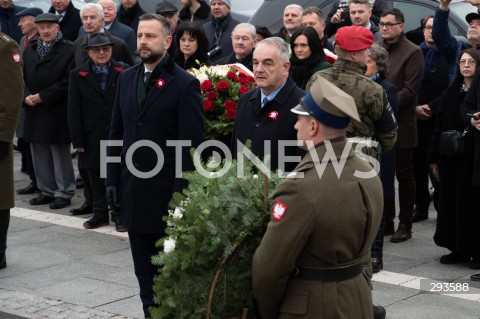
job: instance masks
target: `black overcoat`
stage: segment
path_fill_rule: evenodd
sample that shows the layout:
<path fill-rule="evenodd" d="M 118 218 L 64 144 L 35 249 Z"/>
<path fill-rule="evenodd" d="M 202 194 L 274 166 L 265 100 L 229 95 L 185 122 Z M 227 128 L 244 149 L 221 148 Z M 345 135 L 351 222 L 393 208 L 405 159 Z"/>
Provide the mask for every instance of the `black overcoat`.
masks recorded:
<path fill-rule="evenodd" d="M 251 149 L 254 154 L 262 160 L 265 154 L 264 149 L 264 140 L 271 140 L 271 168 L 274 172 L 278 167 L 278 141 L 283 140 L 297 141 L 297 134 L 294 128 L 297 119 L 297 115 L 289 111 L 299 103 L 301 97 L 305 95 L 304 91 L 297 87 L 293 81 L 289 77 L 285 84 L 274 99 L 261 108 L 261 93 L 259 87 L 246 93 L 240 97 L 238 104 L 234 127 L 232 146 L 232 150 L 235 156 L 237 147 L 237 140 L 245 144 L 248 139 L 252 142 Z M 290 146 L 285 149 L 286 156 L 295 156 L 304 154 L 297 146 Z M 287 163 L 286 167 L 286 171 L 292 171 L 300 161 L 293 163 Z"/>
<path fill-rule="evenodd" d="M 91 169 L 100 169 L 100 140 L 107 140 L 110 129 L 110 124 L 118 77 L 123 70 L 123 66 L 112 59 L 109 73 L 106 90 L 102 91 L 99 86 L 92 69 L 91 62 L 88 62 L 81 66 L 74 69 L 70 74 L 68 97 L 68 121 L 72 143 L 74 148 L 85 148 L 85 152 L 79 154 L 78 164 L 80 168 Z"/>
<path fill-rule="evenodd" d="M 25 96 L 39 93 L 43 102 L 33 107 L 24 104 L 25 110 L 25 115 L 24 138 L 27 142 L 41 144 L 67 144 L 71 142 L 68 126 L 67 115 L 67 102 L 68 82 L 69 74 L 72 69 L 74 64 L 73 55 L 73 46 L 71 42 L 62 39 L 55 43 L 48 54 L 42 60 L 36 51 L 38 43 L 34 43 L 28 47 L 24 54 L 24 62 Z"/>
<path fill-rule="evenodd" d="M 75 8 L 71 0 L 65 11 L 65 14 L 63 18 L 59 23 L 61 32 L 62 32 L 64 39 L 74 42 L 78 38 L 79 29 L 82 25 L 79 9 Z M 48 12 L 51 13 L 55 13 L 55 7 L 51 6 Z"/>
<path fill-rule="evenodd" d="M 113 147 L 108 150 L 109 156 L 121 156 L 121 164 L 108 164 L 106 185 L 119 185 L 120 194 L 125 226 L 132 232 L 140 233 L 163 234 L 166 224 L 162 219 L 168 212 L 168 205 L 172 197 L 173 192 L 180 191 L 186 186 L 185 180 L 175 177 L 175 168 L 182 160 L 182 171 L 194 170 L 189 147 L 182 147 L 181 157 L 175 158 L 175 147 L 166 147 L 167 141 L 186 140 L 191 141 L 192 147 L 198 146 L 204 139 L 203 104 L 199 81 L 178 66 L 167 56 L 169 60 L 159 74 L 153 73 L 151 77 L 153 85 L 146 97 L 141 111 L 137 100 L 137 84 L 141 73 L 143 78 L 144 64 L 139 64 L 122 72 L 118 81 L 117 92 L 113 110 L 110 134 L 110 140 L 123 140 L 123 147 Z M 127 166 L 126 155 L 133 143 L 143 140 L 151 141 L 160 148 L 164 157 L 163 167 L 155 176 L 147 178 L 136 177 Z M 133 152 L 132 162 L 134 169 L 144 172 L 150 172 L 157 164 L 158 157 L 151 147 L 140 147 Z"/>

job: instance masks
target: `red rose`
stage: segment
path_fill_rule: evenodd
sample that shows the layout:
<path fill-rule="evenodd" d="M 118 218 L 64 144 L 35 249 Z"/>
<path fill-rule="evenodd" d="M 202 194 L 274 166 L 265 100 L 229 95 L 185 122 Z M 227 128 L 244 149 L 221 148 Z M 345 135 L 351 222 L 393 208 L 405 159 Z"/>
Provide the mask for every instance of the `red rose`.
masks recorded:
<path fill-rule="evenodd" d="M 239 77 L 243 78 L 241 77 L 245 78 L 249 75 L 245 74 L 247 73 L 241 72 L 239 73 Z"/>
<path fill-rule="evenodd" d="M 240 94 L 243 94 L 249 91 L 250 89 L 249 87 L 242 85 L 239 90 Z"/>
<path fill-rule="evenodd" d="M 221 92 L 226 91 L 229 87 L 229 83 L 227 81 L 223 80 L 217 83 L 217 89 Z"/>
<path fill-rule="evenodd" d="M 250 76 L 247 76 L 248 83 L 250 83 L 255 82 L 255 81 L 254 77 Z"/>
<path fill-rule="evenodd" d="M 237 103 L 235 101 L 229 100 L 225 102 L 224 107 L 227 111 L 230 110 L 234 110 L 232 111 L 236 110 Z"/>
<path fill-rule="evenodd" d="M 237 81 L 238 79 L 237 75 L 235 74 L 237 73 L 231 72 L 227 72 L 227 77 L 232 80 Z"/>
<path fill-rule="evenodd" d="M 201 90 L 205 92 L 211 90 L 212 88 L 212 82 L 208 80 L 206 80 L 202 82 L 201 86 Z"/>
<path fill-rule="evenodd" d="M 218 94 L 214 91 L 209 91 L 211 92 L 207 92 L 206 95 L 205 95 L 208 100 L 212 101 L 216 99 L 217 95 Z"/>
<path fill-rule="evenodd" d="M 232 120 L 234 120 L 236 115 L 236 110 L 226 110 L 226 115 L 227 119 Z"/>
<path fill-rule="evenodd" d="M 206 112 L 215 110 L 214 109 L 214 105 L 212 101 L 208 100 L 204 100 L 203 105 L 205 113 Z"/>
<path fill-rule="evenodd" d="M 249 82 L 247 78 L 245 77 L 239 77 L 238 82 L 244 85 L 248 84 Z"/>

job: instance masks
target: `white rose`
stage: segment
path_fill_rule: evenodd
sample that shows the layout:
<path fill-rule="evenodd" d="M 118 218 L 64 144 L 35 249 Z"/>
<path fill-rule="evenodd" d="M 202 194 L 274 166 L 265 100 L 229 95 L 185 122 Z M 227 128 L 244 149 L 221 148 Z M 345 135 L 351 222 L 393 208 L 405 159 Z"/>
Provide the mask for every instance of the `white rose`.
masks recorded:
<path fill-rule="evenodd" d="M 209 79 L 207 75 L 204 73 L 200 73 L 196 75 L 197 79 L 201 82 L 200 83 L 204 82 L 204 81 Z"/>
<path fill-rule="evenodd" d="M 170 238 L 166 240 L 165 239 L 164 246 L 164 252 L 167 254 L 173 252 L 175 250 L 175 246 L 176 242 L 174 239 Z"/>
<path fill-rule="evenodd" d="M 184 210 L 178 207 L 174 209 L 173 215 L 172 213 L 173 218 L 177 219 L 181 219 L 183 216 L 183 212 Z"/>
<path fill-rule="evenodd" d="M 258 175 L 256 174 L 254 174 L 253 177 L 253 179 L 258 179 Z"/>

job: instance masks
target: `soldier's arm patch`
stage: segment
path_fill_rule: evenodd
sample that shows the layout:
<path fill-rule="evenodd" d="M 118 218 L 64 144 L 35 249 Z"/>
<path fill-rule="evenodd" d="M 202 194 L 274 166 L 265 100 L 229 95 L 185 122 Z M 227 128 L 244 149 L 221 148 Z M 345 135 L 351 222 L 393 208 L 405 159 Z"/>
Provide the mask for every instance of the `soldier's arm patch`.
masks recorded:
<path fill-rule="evenodd" d="M 16 52 L 12 53 L 12 58 L 14 63 L 20 63 L 21 61 L 21 57 L 19 52 Z"/>
<path fill-rule="evenodd" d="M 288 206 L 280 201 L 278 200 L 277 199 L 274 206 L 273 206 L 271 214 L 272 214 L 272 218 L 278 221 L 282 220 L 287 210 Z"/>

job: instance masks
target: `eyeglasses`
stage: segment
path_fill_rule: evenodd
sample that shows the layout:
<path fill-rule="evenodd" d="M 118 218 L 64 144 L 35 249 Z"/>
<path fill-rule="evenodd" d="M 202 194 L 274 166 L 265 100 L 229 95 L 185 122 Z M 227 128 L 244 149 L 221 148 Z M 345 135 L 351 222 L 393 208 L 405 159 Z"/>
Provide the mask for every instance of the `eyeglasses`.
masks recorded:
<path fill-rule="evenodd" d="M 476 61 L 474 60 L 460 60 L 458 63 L 463 66 L 466 65 L 475 65 L 476 63 Z"/>
<path fill-rule="evenodd" d="M 402 24 L 401 22 L 395 23 L 386 23 L 380 22 L 379 25 L 380 28 L 387 27 L 385 28 L 390 29 L 394 26 L 397 25 Z"/>
<path fill-rule="evenodd" d="M 91 50 L 95 53 L 100 53 L 101 51 L 106 52 L 108 52 L 113 48 L 109 47 L 91 47 L 90 50 Z"/>

